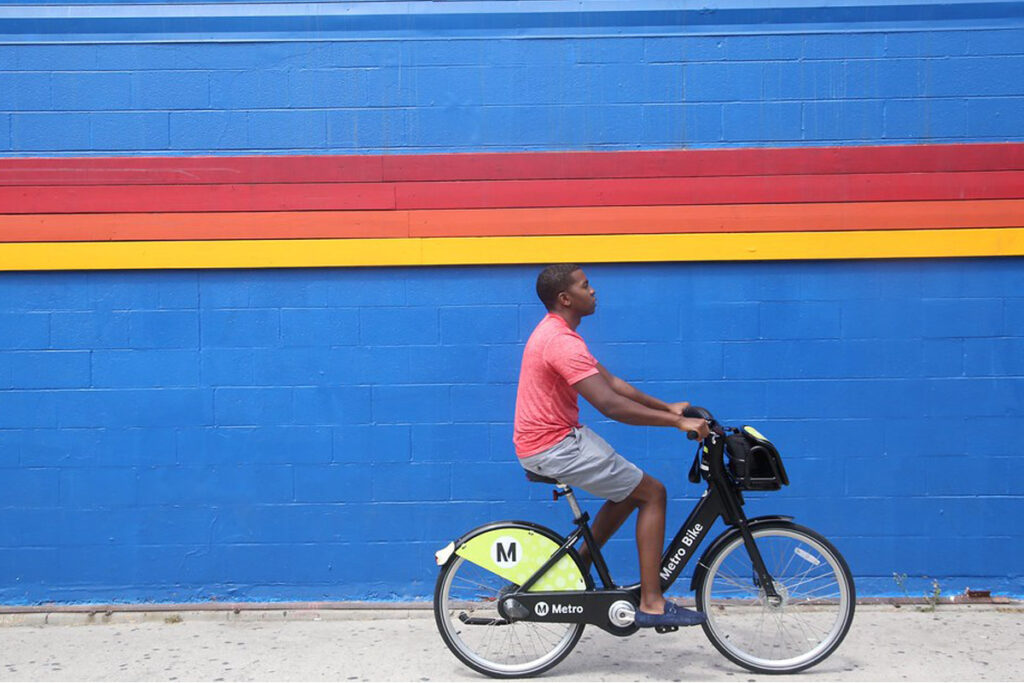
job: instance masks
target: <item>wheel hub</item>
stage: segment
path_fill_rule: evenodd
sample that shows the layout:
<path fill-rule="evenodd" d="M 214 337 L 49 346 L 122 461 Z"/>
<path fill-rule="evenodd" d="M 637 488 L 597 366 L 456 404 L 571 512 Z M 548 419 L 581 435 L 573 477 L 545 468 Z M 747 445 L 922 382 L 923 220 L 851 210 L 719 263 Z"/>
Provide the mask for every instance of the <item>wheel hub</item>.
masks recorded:
<path fill-rule="evenodd" d="M 763 604 L 775 611 L 780 611 L 788 604 L 789 598 L 789 592 L 785 585 L 776 581 L 772 581 L 777 597 L 768 596 L 763 587 L 759 590 L 759 597 Z"/>

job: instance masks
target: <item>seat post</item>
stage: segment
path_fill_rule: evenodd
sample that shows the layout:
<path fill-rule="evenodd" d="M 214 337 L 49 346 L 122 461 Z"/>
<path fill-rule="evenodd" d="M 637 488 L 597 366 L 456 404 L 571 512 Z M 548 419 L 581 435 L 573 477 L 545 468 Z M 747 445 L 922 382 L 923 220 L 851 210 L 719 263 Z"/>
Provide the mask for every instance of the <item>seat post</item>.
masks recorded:
<path fill-rule="evenodd" d="M 574 516 L 574 522 L 578 527 L 571 538 L 575 539 L 582 538 L 586 546 L 591 549 L 592 568 L 596 570 L 605 590 L 612 590 L 616 587 L 598 545 L 595 541 L 588 523 L 589 515 L 582 511 L 571 487 L 558 482 L 555 497 L 566 497 Z"/>
<path fill-rule="evenodd" d="M 556 486 L 561 492 L 555 495 L 567 497 L 566 498 L 569 504 L 575 520 L 580 520 L 583 515 L 582 511 L 571 487 L 565 484 L 560 483 Z"/>

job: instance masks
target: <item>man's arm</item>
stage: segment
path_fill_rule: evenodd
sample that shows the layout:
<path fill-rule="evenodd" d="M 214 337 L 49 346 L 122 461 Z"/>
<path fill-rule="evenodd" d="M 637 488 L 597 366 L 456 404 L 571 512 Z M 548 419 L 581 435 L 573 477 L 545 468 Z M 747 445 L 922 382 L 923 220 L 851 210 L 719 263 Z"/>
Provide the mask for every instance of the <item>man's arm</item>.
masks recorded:
<path fill-rule="evenodd" d="M 601 375 L 608 383 L 614 392 L 633 401 L 655 410 L 668 411 L 681 416 L 683 411 L 689 404 L 688 402 L 667 403 L 644 393 L 627 382 L 609 372 L 604 366 L 598 363 L 597 367 Z"/>
<path fill-rule="evenodd" d="M 605 416 L 620 422 L 634 425 L 674 427 L 686 432 L 695 432 L 700 439 L 708 435 L 707 422 L 698 418 L 687 418 L 670 410 L 667 403 L 658 402 L 666 408 L 651 407 L 618 392 L 605 377 L 604 373 L 600 372 L 575 383 L 572 387 Z"/>

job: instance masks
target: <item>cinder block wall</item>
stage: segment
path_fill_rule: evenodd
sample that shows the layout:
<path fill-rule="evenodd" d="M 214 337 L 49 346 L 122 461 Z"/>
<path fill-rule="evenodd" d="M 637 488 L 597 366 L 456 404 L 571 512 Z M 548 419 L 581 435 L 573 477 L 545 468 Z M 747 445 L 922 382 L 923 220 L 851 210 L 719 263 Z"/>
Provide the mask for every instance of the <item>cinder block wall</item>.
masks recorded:
<path fill-rule="evenodd" d="M 443 3 L 464 8 L 461 14 L 448 14 L 426 2 L 408 2 L 412 15 L 397 15 L 399 3 L 346 20 L 343 7 L 369 6 L 359 2 L 333 3 L 341 17 L 261 17 L 250 3 L 200 3 L 223 17 L 176 17 L 173 3 L 148 2 L 149 11 L 114 19 L 102 5 L 76 21 L 17 19 L 29 10 L 7 7 L 0 15 L 0 33 L 9 39 L 0 51 L 0 150 L 15 154 L 378 152 L 645 148 L 994 141 L 1019 140 L 1024 112 L 1021 81 L 1023 33 L 1020 2 L 841 2 L 830 8 L 799 0 L 781 8 L 710 1 L 708 13 L 660 9 L 681 3 L 621 3 L 613 13 L 585 1 L 579 11 L 545 14 L 528 2 L 511 11 L 500 2 Z"/>
<path fill-rule="evenodd" d="M 532 292 L 536 265 L 428 268 L 0 273 L 0 603 L 140 601 L 420 599 L 433 590 L 433 551 L 473 525 L 498 518 L 528 518 L 565 530 L 568 514 L 520 476 L 509 441 L 520 348 L 542 311 Z M 78 23 L 27 16 L 25 8 L 0 8 L 0 151 L 9 156 L 391 153 L 999 142 L 1024 139 L 1024 3 L 846 3 L 822 10 L 802 1 L 780 10 L 711 2 L 711 13 L 683 12 L 652 3 L 541 16 L 526 2 L 513 12 L 489 2 L 463 2 L 461 14 L 440 12 L 451 3 L 410 3 L 413 14 L 369 13 L 350 18 L 264 16 L 245 3 L 214 4 L 224 17 L 168 18 L 175 6 L 153 2 L 135 16 L 112 18 L 87 8 Z M 1024 400 L 1024 264 L 1019 258 L 590 265 L 602 304 L 581 329 L 603 364 L 657 396 L 701 402 L 730 421 L 755 423 L 781 446 L 794 484 L 780 493 L 751 496 L 751 514 L 786 513 L 832 537 L 848 557 L 862 595 L 899 594 L 892 573 L 907 573 L 912 593 L 925 593 L 933 576 L 947 593 L 973 587 L 1023 595 L 1021 518 L 1024 482 L 1017 439 Z M 613 425 L 585 409 L 586 420 L 671 488 L 673 519 L 682 519 L 700 489 L 684 482 L 691 447 L 674 432 Z M 633 543 L 626 532 L 609 546 L 613 569 L 624 581 L 636 576 Z"/>

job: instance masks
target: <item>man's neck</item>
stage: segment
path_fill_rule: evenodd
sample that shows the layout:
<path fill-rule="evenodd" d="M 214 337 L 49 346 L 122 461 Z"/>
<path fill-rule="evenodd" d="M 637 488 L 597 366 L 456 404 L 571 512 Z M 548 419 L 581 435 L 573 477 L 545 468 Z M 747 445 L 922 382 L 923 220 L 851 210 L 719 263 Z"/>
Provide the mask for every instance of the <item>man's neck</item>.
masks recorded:
<path fill-rule="evenodd" d="M 563 319 L 570 328 L 575 332 L 581 321 L 581 317 L 572 310 L 561 308 L 557 308 L 553 310 L 549 312 Z"/>

